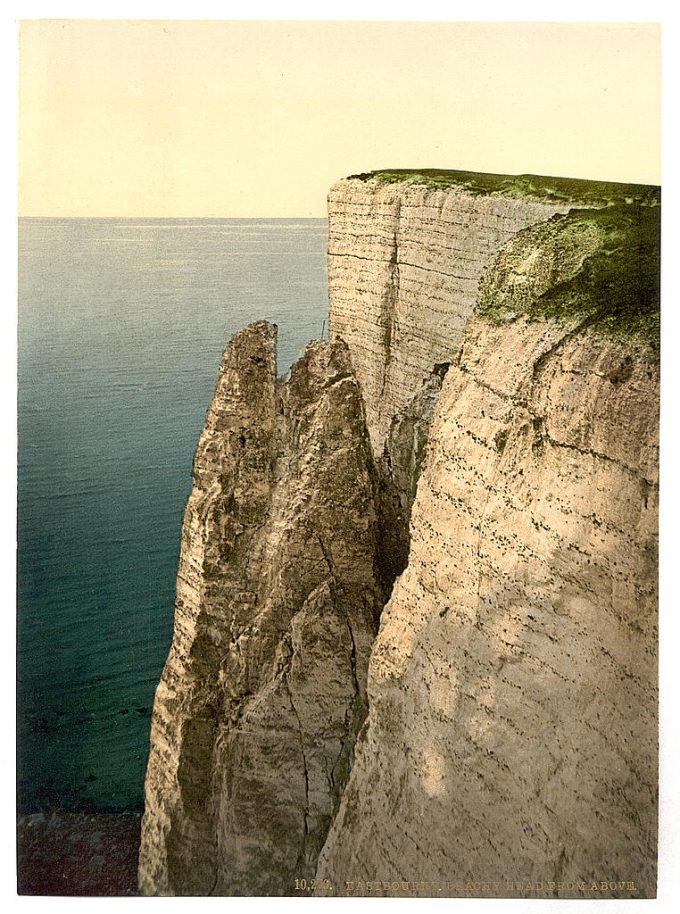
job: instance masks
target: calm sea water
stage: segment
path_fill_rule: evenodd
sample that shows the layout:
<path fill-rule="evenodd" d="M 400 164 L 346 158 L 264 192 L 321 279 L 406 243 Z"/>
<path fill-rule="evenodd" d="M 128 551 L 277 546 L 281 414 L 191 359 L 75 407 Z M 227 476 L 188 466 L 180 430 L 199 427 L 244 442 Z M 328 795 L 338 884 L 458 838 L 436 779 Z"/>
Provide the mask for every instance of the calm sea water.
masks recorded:
<path fill-rule="evenodd" d="M 231 334 L 254 319 L 267 318 L 279 325 L 279 372 L 287 369 L 311 338 L 319 338 L 326 312 L 326 220 L 190 220 L 34 219 L 19 221 L 19 621 L 18 625 L 20 805 L 27 810 L 55 807 L 117 809 L 141 806 L 153 693 L 171 640 L 174 590 L 182 510 L 190 489 L 191 460 L 213 391 L 221 354 Z"/>

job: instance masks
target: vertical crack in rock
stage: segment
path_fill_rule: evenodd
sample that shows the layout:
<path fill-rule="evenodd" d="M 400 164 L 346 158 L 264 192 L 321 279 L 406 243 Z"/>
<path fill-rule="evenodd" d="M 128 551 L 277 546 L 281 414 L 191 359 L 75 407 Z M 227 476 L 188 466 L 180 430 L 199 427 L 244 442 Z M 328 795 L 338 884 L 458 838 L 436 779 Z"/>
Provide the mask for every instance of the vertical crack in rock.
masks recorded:
<path fill-rule="evenodd" d="M 360 692 L 356 668 L 356 657 L 357 653 L 356 648 L 356 643 L 351 623 L 348 617 L 346 619 L 347 631 L 351 642 L 350 663 L 355 696 L 359 696 Z"/>
<path fill-rule="evenodd" d="M 293 890 L 295 878 L 311 877 L 348 774 L 353 743 L 365 714 L 368 657 L 384 595 L 376 575 L 378 542 L 377 485 L 360 392 L 351 372 L 346 344 L 340 341 L 311 343 L 291 371 L 288 384 L 276 383 L 276 328 L 261 321 L 236 334 L 225 352 L 215 394 L 194 460 L 194 484 L 184 516 L 173 641 L 154 703 L 139 872 L 140 889 L 146 894 L 286 894 Z"/>
<path fill-rule="evenodd" d="M 397 315 L 399 296 L 400 277 L 399 268 L 399 245 L 398 238 L 401 203 L 397 199 L 394 217 L 394 234 L 390 252 L 386 282 L 380 305 L 380 325 L 382 329 L 382 380 L 380 388 L 380 398 L 384 398 L 389 381 L 392 358 L 392 350 L 394 331 Z"/>
<path fill-rule="evenodd" d="M 376 463 L 380 480 L 380 516 L 382 573 L 389 590 L 398 575 L 405 569 L 408 559 L 410 517 L 436 404 L 449 363 L 436 364 L 430 375 L 410 402 L 392 418 L 382 456 Z"/>
<path fill-rule="evenodd" d="M 350 644 L 349 661 L 354 692 L 351 704 L 347 705 L 345 712 L 344 731 L 339 753 L 329 773 L 329 778 L 332 788 L 336 788 L 336 771 L 344 758 L 349 770 L 354 740 L 357 734 L 357 726 L 362 723 L 365 712 L 365 700 L 362 702 L 362 696 L 365 692 L 365 683 L 360 684 L 357 672 L 357 646 L 349 613 L 344 617 Z M 334 567 L 331 553 L 325 546 L 322 538 L 318 536 L 318 543 L 330 575 L 330 587 L 335 590 L 341 587 Z M 380 534 L 380 527 L 378 524 L 377 533 L 377 553 L 381 552 L 383 544 Z M 342 793 L 337 793 L 338 803 Z M 378 577 L 384 583 L 382 575 Z M 336 810 L 337 803 L 333 810 L 333 815 Z M 379 605 L 378 610 L 383 608 Z"/>
<path fill-rule="evenodd" d="M 296 866 L 296 871 L 302 871 L 302 867 L 307 849 L 307 842 L 309 831 L 308 823 L 309 811 L 309 775 L 304 744 L 304 737 L 302 725 L 299 714 L 298 714 L 288 680 L 286 680 L 290 701 L 290 705 L 297 722 L 304 779 L 304 795 L 303 818 L 304 825 L 303 838 L 300 849 Z"/>

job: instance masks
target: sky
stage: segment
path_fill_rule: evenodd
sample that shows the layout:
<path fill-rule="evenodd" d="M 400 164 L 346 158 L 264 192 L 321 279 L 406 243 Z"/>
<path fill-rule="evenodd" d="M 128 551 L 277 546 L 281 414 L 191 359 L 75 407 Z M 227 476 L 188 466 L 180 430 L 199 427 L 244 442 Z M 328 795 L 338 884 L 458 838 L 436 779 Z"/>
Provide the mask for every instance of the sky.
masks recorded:
<path fill-rule="evenodd" d="M 379 168 L 446 168 L 503 173 L 529 173 L 660 184 L 660 28 L 654 23 L 477 23 L 63 20 L 24 20 L 20 28 L 19 213 L 30 216 L 151 216 L 316 217 L 325 215 L 327 188 L 341 176 Z"/>

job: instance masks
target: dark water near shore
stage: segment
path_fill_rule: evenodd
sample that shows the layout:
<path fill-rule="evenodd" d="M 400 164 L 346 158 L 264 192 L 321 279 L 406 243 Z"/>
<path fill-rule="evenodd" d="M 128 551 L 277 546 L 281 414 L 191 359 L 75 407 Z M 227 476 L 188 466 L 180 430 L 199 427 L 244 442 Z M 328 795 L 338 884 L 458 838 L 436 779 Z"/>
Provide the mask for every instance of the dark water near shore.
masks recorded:
<path fill-rule="evenodd" d="M 28 811 L 53 808 L 127 809 L 140 808 L 153 694 L 170 641 L 181 515 L 190 487 L 191 460 L 213 391 L 221 353 L 230 335 L 251 320 L 266 318 L 279 324 L 279 372 L 286 370 L 311 338 L 319 338 L 326 311 L 326 220 L 196 220 L 32 219 L 19 221 L 19 599 L 18 658 L 20 803 Z"/>

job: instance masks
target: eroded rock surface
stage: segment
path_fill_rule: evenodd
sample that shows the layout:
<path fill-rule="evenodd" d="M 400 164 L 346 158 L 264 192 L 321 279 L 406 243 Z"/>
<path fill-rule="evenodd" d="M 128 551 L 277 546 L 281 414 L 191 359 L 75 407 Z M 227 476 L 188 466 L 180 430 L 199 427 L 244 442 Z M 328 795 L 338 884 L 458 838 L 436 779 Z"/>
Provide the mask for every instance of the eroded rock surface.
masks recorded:
<path fill-rule="evenodd" d="M 453 361 L 459 351 L 466 322 L 475 307 L 479 280 L 491 257 L 519 230 L 569 209 L 569 203 L 539 199 L 527 193 L 508 197 L 476 193 L 461 185 L 443 189 L 407 184 L 381 184 L 354 179 L 337 182 L 328 194 L 330 334 L 344 339 L 350 347 L 353 367 L 362 389 L 371 439 L 376 456 L 381 456 L 393 417 L 410 403 L 437 364 Z"/>
<path fill-rule="evenodd" d="M 215 394 L 194 460 L 194 485 L 184 515 L 173 643 L 155 696 L 139 869 L 140 888 L 144 894 L 282 894 L 292 891 L 294 879 L 311 876 L 348 774 L 355 736 L 365 715 L 367 662 L 383 597 L 376 575 L 377 523 L 373 464 L 358 385 L 351 374 L 347 349 L 342 342 L 310 344 L 285 385 L 276 383 L 276 328 L 262 321 L 236 334 L 225 352 Z"/>
<path fill-rule="evenodd" d="M 449 368 L 438 400 L 412 513 L 409 562 L 384 610 L 369 669 L 369 715 L 342 803 L 319 861 L 318 874 L 342 894 L 348 881 L 355 887 L 371 883 L 371 894 L 433 894 L 416 886 L 434 882 L 447 894 L 465 894 L 465 883 L 477 883 L 473 895 L 532 895 L 528 885 L 544 884 L 539 894 L 584 897 L 653 897 L 656 877 L 657 681 L 658 361 L 650 335 L 658 324 L 658 233 L 645 214 L 630 209 L 624 216 L 575 217 L 530 229 L 510 243 L 485 280 L 484 316 L 469 321 L 460 358 Z"/>

